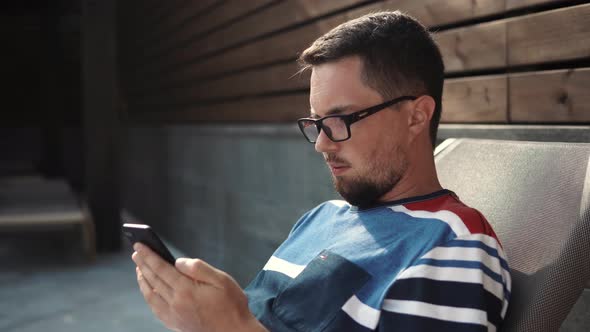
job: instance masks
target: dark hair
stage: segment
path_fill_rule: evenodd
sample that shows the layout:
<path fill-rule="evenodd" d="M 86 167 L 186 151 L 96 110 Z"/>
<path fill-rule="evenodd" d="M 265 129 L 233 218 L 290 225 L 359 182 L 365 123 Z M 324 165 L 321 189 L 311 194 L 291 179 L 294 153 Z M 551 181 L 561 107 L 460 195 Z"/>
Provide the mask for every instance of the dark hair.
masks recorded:
<path fill-rule="evenodd" d="M 425 27 L 415 19 L 398 11 L 393 12 L 382 12 L 366 15 L 339 25 L 318 39 L 300 55 L 299 60 L 304 70 L 328 62 L 336 61 L 348 56 L 360 56 L 363 62 L 363 70 L 361 78 L 365 84 L 378 92 L 386 99 L 391 99 L 401 95 L 429 95 L 436 101 L 436 106 L 430 125 L 430 136 L 434 148 L 442 107 L 441 108 L 444 74 L 444 66 L 439 49 L 432 37 Z"/>

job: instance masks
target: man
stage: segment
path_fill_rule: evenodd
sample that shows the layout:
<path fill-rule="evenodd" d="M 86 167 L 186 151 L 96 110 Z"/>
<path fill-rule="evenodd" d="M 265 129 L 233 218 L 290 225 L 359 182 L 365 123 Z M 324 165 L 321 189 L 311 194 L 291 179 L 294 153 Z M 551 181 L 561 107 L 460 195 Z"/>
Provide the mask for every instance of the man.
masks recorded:
<path fill-rule="evenodd" d="M 244 292 L 228 275 L 199 260 L 179 259 L 174 270 L 145 247 L 139 245 L 133 257 L 138 266 L 138 278 L 141 290 L 155 314 L 170 328 L 181 331 L 457 331 L 496 331 L 504 318 L 509 300 L 511 280 L 503 251 L 491 227 L 479 212 L 462 204 L 453 192 L 442 189 L 436 175 L 433 150 L 440 115 L 444 68 L 439 50 L 424 27 L 409 16 L 394 12 L 373 14 L 345 23 L 316 40 L 300 57 L 305 69 L 311 69 L 310 94 L 311 116 L 297 122 L 304 135 L 324 157 L 330 169 L 336 189 L 346 201 L 329 201 L 311 210 L 298 221 L 287 238 Z"/>

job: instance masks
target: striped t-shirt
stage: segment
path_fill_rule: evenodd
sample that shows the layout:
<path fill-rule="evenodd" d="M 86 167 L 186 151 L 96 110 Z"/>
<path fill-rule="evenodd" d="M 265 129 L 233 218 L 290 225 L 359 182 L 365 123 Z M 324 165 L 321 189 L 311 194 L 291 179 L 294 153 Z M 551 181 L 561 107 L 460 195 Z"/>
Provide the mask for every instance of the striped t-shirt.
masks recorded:
<path fill-rule="evenodd" d="M 505 256 L 494 232 L 483 216 L 476 210 L 466 206 L 451 191 L 443 190 L 433 194 L 401 200 L 362 210 L 341 201 L 329 201 L 308 212 L 298 221 L 285 241 L 276 251 L 246 290 L 252 312 L 270 331 L 497 331 L 506 313 L 511 290 L 511 278 Z"/>

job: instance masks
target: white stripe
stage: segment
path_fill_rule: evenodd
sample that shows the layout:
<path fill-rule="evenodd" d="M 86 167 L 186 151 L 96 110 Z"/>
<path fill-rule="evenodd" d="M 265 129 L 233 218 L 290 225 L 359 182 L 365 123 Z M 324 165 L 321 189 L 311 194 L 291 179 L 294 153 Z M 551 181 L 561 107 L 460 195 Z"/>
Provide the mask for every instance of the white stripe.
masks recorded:
<path fill-rule="evenodd" d="M 404 300 L 393 300 L 387 299 L 383 301 L 382 309 L 387 311 L 437 319 L 451 322 L 477 324 L 479 325 L 488 326 L 487 313 L 481 310 L 469 308 L 462 308 L 436 305 L 424 302 Z"/>
<path fill-rule="evenodd" d="M 342 200 L 331 200 L 327 202 L 329 203 L 336 206 L 340 208 L 346 206 L 351 206 L 346 201 Z"/>
<path fill-rule="evenodd" d="M 299 265 L 291 263 L 287 261 L 274 256 L 272 256 L 263 268 L 263 270 L 272 271 L 278 272 L 286 275 L 292 278 L 296 278 L 303 270 L 307 266 L 303 265 Z"/>
<path fill-rule="evenodd" d="M 379 322 L 380 314 L 380 310 L 375 309 L 363 303 L 354 294 L 344 305 L 341 309 L 345 312 L 355 321 L 359 324 L 363 326 L 372 330 L 376 328 Z"/>
<path fill-rule="evenodd" d="M 507 258 L 502 248 L 499 244 L 497 240 L 490 236 L 485 234 L 472 234 L 456 240 L 476 240 L 482 242 L 488 246 L 497 250 L 499 254 L 500 257 L 506 261 L 507 261 Z"/>
<path fill-rule="evenodd" d="M 508 304 L 509 304 L 507 299 L 504 299 L 501 313 L 501 317 L 504 318 L 505 318 L 506 313 L 508 308 Z"/>
<path fill-rule="evenodd" d="M 417 265 L 409 268 L 402 272 L 396 279 L 424 278 L 442 281 L 461 282 L 482 284 L 485 289 L 503 301 L 504 298 L 503 285 L 492 279 L 480 270 L 476 269 L 449 267 L 442 267 L 426 265 Z"/>
<path fill-rule="evenodd" d="M 508 264 L 508 261 L 503 249 L 499 244 L 496 239 L 490 236 L 483 234 L 473 234 L 462 238 L 457 240 L 475 240 L 483 242 L 484 244 L 497 250 L 500 257 Z M 502 276 L 506 283 L 508 291 L 511 291 L 512 280 L 509 271 L 502 269 Z"/>
<path fill-rule="evenodd" d="M 487 245 L 489 247 L 491 247 L 499 251 L 498 252 L 498 253 L 502 259 L 506 260 L 506 256 L 503 251 L 497 240 L 492 237 L 488 235 L 484 234 L 470 234 L 470 235 L 463 237 L 457 240 L 473 240 L 480 241 Z"/>
<path fill-rule="evenodd" d="M 431 219 L 437 219 L 442 221 L 449 225 L 449 226 L 457 236 L 469 235 L 470 233 L 468 229 L 463 222 L 459 216 L 452 212 L 447 210 L 441 210 L 436 212 L 432 212 L 420 210 L 413 211 L 408 209 L 402 205 L 398 205 L 389 208 L 396 212 L 404 213 L 416 218 Z"/>
<path fill-rule="evenodd" d="M 489 255 L 484 249 L 469 247 L 436 247 L 422 257 L 424 259 L 447 260 L 456 260 L 463 261 L 480 262 L 494 272 L 501 276 L 503 275 L 502 267 L 499 258 Z"/>
<path fill-rule="evenodd" d="M 490 322 L 488 321 L 487 325 L 488 331 L 489 332 L 496 332 L 497 330 L 496 326 Z"/>
<path fill-rule="evenodd" d="M 480 262 L 496 273 L 501 276 L 509 292 L 511 289 L 511 279 L 509 271 L 503 268 L 499 258 L 488 254 L 485 250 L 479 248 L 463 247 L 437 247 L 432 250 L 423 256 L 423 258 L 429 258 L 439 260 L 454 260 L 473 261 Z"/>

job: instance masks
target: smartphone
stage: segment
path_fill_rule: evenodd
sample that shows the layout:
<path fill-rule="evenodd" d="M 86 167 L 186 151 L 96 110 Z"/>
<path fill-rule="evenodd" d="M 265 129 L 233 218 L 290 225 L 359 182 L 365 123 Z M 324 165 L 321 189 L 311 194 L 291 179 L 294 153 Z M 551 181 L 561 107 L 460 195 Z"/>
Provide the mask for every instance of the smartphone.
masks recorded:
<path fill-rule="evenodd" d="M 123 233 L 128 240 L 133 244 L 139 242 L 147 246 L 159 255 L 165 260 L 174 266 L 175 262 L 175 259 L 169 250 L 164 244 L 153 229 L 148 225 L 142 224 L 128 223 L 124 223 L 123 226 Z"/>

